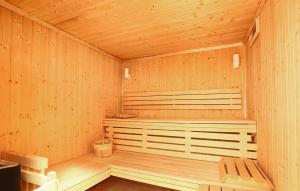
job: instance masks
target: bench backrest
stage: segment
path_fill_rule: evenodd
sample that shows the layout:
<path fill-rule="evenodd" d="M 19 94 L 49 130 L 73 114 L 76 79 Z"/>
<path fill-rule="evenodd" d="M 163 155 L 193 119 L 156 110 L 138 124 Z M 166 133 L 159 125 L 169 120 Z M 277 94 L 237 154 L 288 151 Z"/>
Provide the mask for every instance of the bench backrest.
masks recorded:
<path fill-rule="evenodd" d="M 184 121 L 172 120 L 168 121 L 164 120 L 123 119 L 104 119 L 104 125 L 106 129 L 106 137 L 112 139 L 114 144 L 114 149 L 162 155 L 176 157 L 202 160 L 218 162 L 224 156 L 238 157 L 245 158 L 256 159 L 257 157 L 256 151 L 258 146 L 253 142 L 252 134 L 256 134 L 256 123 L 252 121 L 236 120 L 238 121 L 222 121 L 218 120 L 210 121 Z"/>
<path fill-rule="evenodd" d="M 123 96 L 123 109 L 126 110 L 184 110 L 189 109 L 193 110 L 208 109 L 229 109 L 227 110 L 242 109 L 242 100 L 241 93 L 240 89 L 209 89 L 207 90 L 195 90 L 173 91 L 147 92 L 125 92 Z"/>
<path fill-rule="evenodd" d="M 48 168 L 48 159 L 44 157 L 28 155 L 24 155 L 13 152 L 2 152 L 1 154 L 1 158 L 5 160 L 17 163 L 19 163 L 21 166 L 22 191 L 30 191 L 36 189 L 40 186 L 47 184 L 52 185 L 52 187 L 56 186 L 58 188 L 55 190 L 51 190 L 54 191 L 58 191 L 59 189 L 59 183 L 58 183 L 54 185 L 55 181 L 59 182 L 56 178 L 56 173 L 52 171 L 47 173 L 48 174 L 45 173 L 47 168 Z"/>

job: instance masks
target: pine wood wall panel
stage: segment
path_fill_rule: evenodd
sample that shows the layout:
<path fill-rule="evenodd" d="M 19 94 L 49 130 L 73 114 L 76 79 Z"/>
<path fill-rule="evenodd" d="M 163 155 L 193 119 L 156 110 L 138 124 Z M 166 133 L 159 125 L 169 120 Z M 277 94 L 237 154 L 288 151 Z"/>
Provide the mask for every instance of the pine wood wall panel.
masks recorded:
<path fill-rule="evenodd" d="M 9 128 L 10 120 L 10 109 L 9 105 L 10 101 L 9 86 L 8 82 L 10 78 L 10 65 L 8 64 L 10 60 L 10 50 L 11 52 L 10 43 L 10 36 L 11 32 L 10 31 L 11 29 L 10 24 L 11 26 L 10 12 L 8 11 L 0 11 L 0 25 L 3 26 L 8 26 L 0 29 L 0 93 L 1 91 L 0 100 L 0 120 L 1 124 L 0 129 L 0 150 L 8 149 Z"/>
<path fill-rule="evenodd" d="M 119 61 L 85 46 L 57 32 L 51 30 L 4 8 L 0 6 L 0 127 L 0 150 L 12 150 L 23 153 L 37 154 L 48 157 L 52 164 L 78 156 L 91 151 L 93 141 L 100 136 L 101 122 L 106 112 L 119 111 L 120 107 L 121 83 L 121 65 Z"/>
<path fill-rule="evenodd" d="M 300 133 L 299 125 L 300 113 L 300 103 L 299 99 L 300 95 L 300 81 L 299 77 L 300 69 L 300 0 L 268 0 L 262 11 L 260 17 L 260 26 L 261 28 L 260 37 L 250 49 L 248 46 L 248 65 L 247 79 L 249 98 L 249 116 L 253 119 L 257 120 L 258 133 L 257 134 L 259 163 L 270 177 L 275 185 L 277 191 L 296 191 L 300 190 Z"/>
<path fill-rule="evenodd" d="M 123 68 L 128 67 L 130 68 L 131 79 L 123 79 L 123 92 L 160 91 L 187 90 L 229 88 L 240 88 L 243 95 L 245 82 L 245 59 L 244 47 L 236 47 L 218 50 L 203 52 L 162 57 L 157 57 L 133 60 L 124 62 Z M 146 110 L 138 111 L 130 110 L 129 112 L 135 113 L 144 117 L 161 117 L 196 118 L 243 118 L 245 114 L 244 111 L 244 105 L 242 110 L 214 110 L 169 110 L 165 111 L 159 110 Z M 239 53 L 241 57 L 241 67 L 237 69 L 232 69 L 232 57 L 234 53 Z M 246 98 L 242 95 L 242 100 Z"/>

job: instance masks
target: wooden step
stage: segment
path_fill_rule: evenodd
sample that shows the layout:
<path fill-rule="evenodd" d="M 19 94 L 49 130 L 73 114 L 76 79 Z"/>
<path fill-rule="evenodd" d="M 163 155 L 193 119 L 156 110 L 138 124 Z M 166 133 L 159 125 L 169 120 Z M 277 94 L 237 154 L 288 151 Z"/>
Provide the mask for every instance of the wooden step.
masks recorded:
<path fill-rule="evenodd" d="M 219 166 L 220 170 L 220 177 L 223 182 L 227 184 L 236 185 L 240 185 L 247 186 L 255 188 L 262 190 L 273 190 L 273 186 L 270 181 L 260 168 L 255 160 L 236 158 L 224 157 L 221 161 Z"/>

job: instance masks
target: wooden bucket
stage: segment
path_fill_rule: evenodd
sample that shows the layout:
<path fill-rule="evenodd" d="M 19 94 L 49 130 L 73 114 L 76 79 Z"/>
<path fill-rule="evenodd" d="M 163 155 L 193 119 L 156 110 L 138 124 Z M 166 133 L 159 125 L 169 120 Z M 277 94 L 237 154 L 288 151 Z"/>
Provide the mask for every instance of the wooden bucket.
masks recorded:
<path fill-rule="evenodd" d="M 101 141 L 96 141 L 93 146 L 94 146 L 94 151 L 96 156 L 103 158 L 104 157 L 110 157 L 108 156 L 112 155 L 112 142 L 110 140 L 106 139 L 105 138 L 104 143 L 101 139 Z"/>

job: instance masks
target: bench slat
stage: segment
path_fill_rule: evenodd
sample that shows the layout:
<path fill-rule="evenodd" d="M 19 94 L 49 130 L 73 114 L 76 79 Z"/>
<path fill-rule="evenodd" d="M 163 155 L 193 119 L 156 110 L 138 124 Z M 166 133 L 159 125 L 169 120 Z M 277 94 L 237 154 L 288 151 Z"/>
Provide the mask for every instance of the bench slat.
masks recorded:
<path fill-rule="evenodd" d="M 215 100 L 158 100 L 140 101 L 124 101 L 123 105 L 126 106 L 137 106 L 142 105 L 140 106 L 153 105 L 233 105 L 241 104 L 241 100 L 239 99 L 217 99 Z"/>
<path fill-rule="evenodd" d="M 160 100 L 200 100 L 219 99 L 229 99 L 227 98 L 237 99 L 241 98 L 241 94 L 200 94 L 196 95 L 173 95 L 151 96 L 134 96 L 128 97 L 124 96 L 123 100 L 126 102 L 127 101 L 141 101 Z"/>
<path fill-rule="evenodd" d="M 113 142 L 113 144 L 119 145 L 123 145 L 136 146 L 141 147 L 143 146 L 143 142 L 141 141 L 124 140 L 118 139 L 114 139 Z"/>
<path fill-rule="evenodd" d="M 134 106 L 123 106 L 124 110 L 238 110 L 242 108 L 243 107 L 239 104 L 235 105 L 226 104 L 222 105 L 154 105 L 138 106 L 140 105 Z"/>
<path fill-rule="evenodd" d="M 255 181 L 262 183 L 266 182 L 265 181 L 264 177 L 263 177 L 254 164 L 253 161 L 249 160 L 250 159 L 245 159 L 244 161 L 251 174 Z"/>
<path fill-rule="evenodd" d="M 238 170 L 239 171 L 239 175 L 243 178 L 246 179 L 250 179 L 250 175 L 247 169 L 246 168 L 246 167 L 243 161 L 238 159 L 234 159 Z"/>
<path fill-rule="evenodd" d="M 234 178 L 238 178 L 238 174 L 236 170 L 235 163 L 234 159 L 232 158 L 224 158 L 224 161 L 226 164 L 228 176 Z"/>
<path fill-rule="evenodd" d="M 150 92 L 126 92 L 125 91 L 124 96 L 128 97 L 131 96 L 148 96 L 167 95 L 194 95 L 201 94 L 199 95 L 212 94 L 238 94 L 240 93 L 240 89 L 234 88 L 236 89 L 215 89 L 197 90 L 192 90 L 174 91 L 160 91 L 154 92 L 156 91 Z"/>

